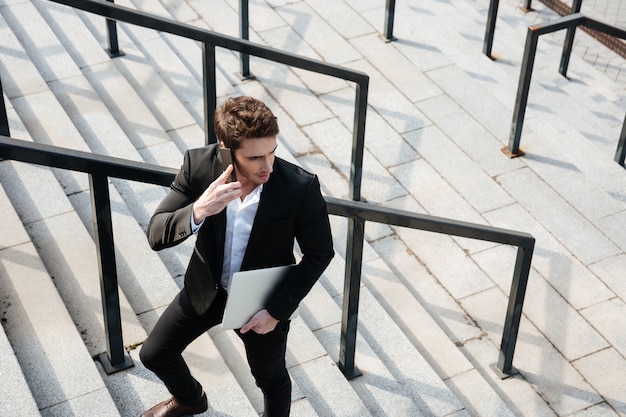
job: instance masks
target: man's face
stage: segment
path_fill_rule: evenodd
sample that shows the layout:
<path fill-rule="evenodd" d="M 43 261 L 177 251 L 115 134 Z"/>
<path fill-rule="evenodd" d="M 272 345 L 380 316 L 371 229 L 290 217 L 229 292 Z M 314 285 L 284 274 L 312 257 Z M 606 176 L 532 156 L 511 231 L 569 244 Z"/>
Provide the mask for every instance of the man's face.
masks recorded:
<path fill-rule="evenodd" d="M 275 151 L 277 147 L 277 141 L 275 135 L 270 137 L 246 139 L 242 140 L 239 147 L 234 151 L 237 179 L 244 185 L 246 180 L 255 185 L 265 184 L 269 179 L 270 175 L 273 171 L 273 166 L 275 158 Z"/>

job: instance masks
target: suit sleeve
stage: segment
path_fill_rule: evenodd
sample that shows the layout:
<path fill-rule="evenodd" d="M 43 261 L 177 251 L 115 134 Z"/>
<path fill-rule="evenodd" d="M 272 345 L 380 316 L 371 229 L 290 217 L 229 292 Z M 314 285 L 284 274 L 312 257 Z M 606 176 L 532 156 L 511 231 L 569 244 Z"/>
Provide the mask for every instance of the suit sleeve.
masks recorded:
<path fill-rule="evenodd" d="M 159 250 L 177 245 L 192 235 L 190 218 L 194 197 L 190 183 L 190 174 L 191 166 L 189 152 L 186 152 L 183 163 L 172 184 L 168 193 L 158 206 L 149 223 L 147 234 L 149 244 L 153 250 Z"/>
<path fill-rule="evenodd" d="M 268 312 L 275 318 L 281 320 L 287 320 L 302 300 L 306 296 L 317 281 L 334 256 L 332 237 L 326 203 L 321 194 L 319 182 L 316 175 L 311 183 L 299 210 L 295 226 L 295 237 L 300 247 L 303 256 L 301 261 L 287 278 L 278 292 L 270 301 L 267 307 Z"/>

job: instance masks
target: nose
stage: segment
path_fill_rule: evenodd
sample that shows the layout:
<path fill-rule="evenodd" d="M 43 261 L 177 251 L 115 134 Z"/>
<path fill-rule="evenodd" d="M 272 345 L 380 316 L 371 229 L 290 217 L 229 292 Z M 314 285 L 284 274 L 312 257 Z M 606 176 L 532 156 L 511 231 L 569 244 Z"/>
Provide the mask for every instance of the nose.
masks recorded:
<path fill-rule="evenodd" d="M 264 172 L 272 173 L 273 171 L 273 158 L 268 158 L 263 158 L 262 168 Z"/>

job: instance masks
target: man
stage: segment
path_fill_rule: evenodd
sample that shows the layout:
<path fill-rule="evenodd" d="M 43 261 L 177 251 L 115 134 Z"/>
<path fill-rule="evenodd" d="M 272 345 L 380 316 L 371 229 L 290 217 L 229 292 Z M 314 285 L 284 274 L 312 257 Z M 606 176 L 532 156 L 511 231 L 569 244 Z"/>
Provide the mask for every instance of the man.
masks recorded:
<path fill-rule="evenodd" d="M 316 176 L 275 156 L 278 128 L 276 117 L 264 103 L 246 96 L 229 99 L 215 111 L 215 131 L 220 144 L 187 151 L 181 168 L 171 186 L 171 190 L 156 209 L 148 228 L 148 241 L 155 251 L 178 244 L 197 232 L 196 244 L 185 275 L 184 287 L 164 312 L 143 345 L 140 355 L 142 362 L 162 380 L 173 397 L 156 405 L 141 415 L 147 417 L 171 417 L 202 413 L 208 408 L 206 396 L 201 385 L 191 374 L 181 355 L 186 346 L 210 328 L 221 322 L 226 301 L 229 281 L 233 272 L 294 264 L 294 238 L 298 242 L 302 255 L 301 261 L 286 278 L 266 307 L 254 315 L 237 333 L 244 344 L 249 365 L 256 382 L 264 395 L 265 417 L 281 417 L 289 415 L 291 401 L 291 382 L 285 366 L 285 357 L 289 318 L 331 261 L 334 253 L 326 205 Z M 222 172 L 219 145 L 233 150 L 233 163 Z M 234 169 L 237 181 L 227 182 Z"/>

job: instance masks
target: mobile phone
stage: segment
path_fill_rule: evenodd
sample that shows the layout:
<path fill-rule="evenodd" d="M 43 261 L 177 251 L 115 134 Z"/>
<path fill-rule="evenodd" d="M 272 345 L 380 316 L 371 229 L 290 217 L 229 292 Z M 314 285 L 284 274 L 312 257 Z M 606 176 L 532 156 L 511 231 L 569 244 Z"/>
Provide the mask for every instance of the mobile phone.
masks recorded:
<path fill-rule="evenodd" d="M 237 180 L 236 176 L 234 160 L 234 156 L 230 148 L 225 148 L 221 147 L 219 150 L 220 154 L 222 171 L 225 171 L 229 164 L 233 164 L 233 169 L 227 182 L 236 182 Z"/>

